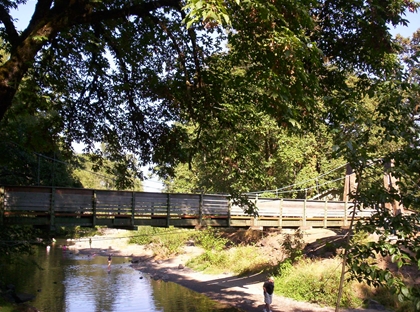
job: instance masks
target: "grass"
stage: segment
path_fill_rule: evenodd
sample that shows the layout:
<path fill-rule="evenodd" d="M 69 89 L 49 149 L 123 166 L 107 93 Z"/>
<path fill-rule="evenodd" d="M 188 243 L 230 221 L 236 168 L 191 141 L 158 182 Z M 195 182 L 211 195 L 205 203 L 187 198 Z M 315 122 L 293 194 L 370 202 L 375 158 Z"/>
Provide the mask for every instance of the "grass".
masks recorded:
<path fill-rule="evenodd" d="M 62 226 L 64 227 L 59 227 L 55 233 L 57 237 L 61 237 L 74 239 L 92 236 L 101 234 L 101 230 L 100 232 L 101 227 L 93 227 L 95 228 L 77 226 L 73 227 L 66 227 Z"/>
<path fill-rule="evenodd" d="M 182 247 L 186 244 L 188 240 L 196 234 L 194 230 L 180 229 L 172 227 L 166 228 L 149 227 L 143 226 L 145 227 L 140 227 L 136 234 L 130 237 L 129 243 L 141 245 L 147 245 L 153 252 L 155 257 L 162 258 L 167 258 L 173 255 L 175 255 L 181 252 Z"/>
<path fill-rule="evenodd" d="M 238 275 L 244 275 L 263 271 L 270 265 L 267 259 L 258 252 L 258 248 L 254 244 L 244 245 L 243 244 L 237 245 L 230 239 L 226 237 L 225 233 L 219 231 L 214 229 L 209 228 L 205 230 L 198 232 L 194 239 L 195 243 L 205 250 L 203 254 L 189 260 L 186 265 L 196 270 L 211 274 L 218 274 L 228 272 L 232 272 Z"/>
<path fill-rule="evenodd" d="M 281 244 L 281 250 L 276 250 L 276 254 L 283 255 L 280 259 L 280 263 L 275 264 L 263 254 L 256 243 L 262 236 L 255 236 L 256 241 L 244 241 L 242 236 L 235 244 L 232 233 L 225 233 L 211 228 L 203 230 L 182 230 L 175 228 L 163 228 L 141 227 L 135 236 L 131 237 L 130 242 L 149 246 L 158 257 L 167 257 L 179 253 L 181 249 L 188 241 L 203 248 L 204 252 L 188 261 L 186 265 L 195 270 L 210 274 L 217 274 L 229 272 L 240 276 L 264 272 L 275 276 L 276 283 L 275 294 L 301 301 L 316 303 L 322 306 L 335 307 L 339 286 L 341 270 L 341 258 L 315 259 L 306 258 L 303 252 L 303 246 L 302 233 L 297 232 L 293 235 L 284 235 Z M 360 308 L 369 300 L 374 300 L 396 312 L 414 312 L 413 304 L 399 302 L 398 298 L 385 289 L 373 288 L 355 281 L 346 281 L 344 287 L 340 307 L 349 308 Z M 325 243 L 325 251 L 331 251 L 341 246 Z M 356 239 L 364 240 L 367 238 L 362 235 Z"/>
<path fill-rule="evenodd" d="M 337 294 L 339 286 L 341 269 L 341 260 L 337 258 L 320 261 L 314 261 L 307 259 L 302 259 L 292 265 L 288 260 L 279 265 L 279 273 L 276 277 L 276 282 L 275 293 L 287 297 L 292 298 L 298 301 L 311 302 L 316 303 L 322 306 L 335 306 L 337 298 Z M 356 286 L 354 282 L 348 282 L 344 287 L 342 299 L 340 305 L 341 307 L 354 308 L 359 307 L 363 305 L 363 300 L 359 298 L 354 290 Z"/>
<path fill-rule="evenodd" d="M 17 306 L 16 305 L 9 302 L 2 297 L 0 293 L 0 311 L 3 312 L 18 312 L 19 310 Z"/>
<path fill-rule="evenodd" d="M 364 298 L 368 298 L 378 302 L 389 309 L 395 312 L 415 312 L 417 311 L 413 303 L 409 301 L 402 301 L 404 302 L 399 301 L 397 295 L 390 292 L 389 289 L 382 287 L 375 288 L 364 286 L 362 289 Z"/>
<path fill-rule="evenodd" d="M 186 264 L 190 268 L 210 274 L 218 274 L 226 272 L 232 272 L 240 276 L 243 275 L 262 271 L 269 265 L 264 257 L 258 254 L 257 247 L 249 246 L 233 247 L 229 249 L 216 252 L 207 249 L 203 254 L 196 257 L 188 261 Z"/>

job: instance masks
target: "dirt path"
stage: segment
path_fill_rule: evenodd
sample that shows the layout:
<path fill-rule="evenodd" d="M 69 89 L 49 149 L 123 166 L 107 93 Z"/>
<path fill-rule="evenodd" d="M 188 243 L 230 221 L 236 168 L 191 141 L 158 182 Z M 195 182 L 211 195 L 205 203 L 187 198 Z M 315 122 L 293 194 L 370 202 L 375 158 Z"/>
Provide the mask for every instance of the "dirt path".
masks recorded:
<path fill-rule="evenodd" d="M 214 300 L 236 307 L 244 311 L 263 311 L 264 305 L 262 291 L 262 285 L 267 276 L 260 274 L 244 277 L 239 277 L 228 274 L 214 275 L 203 274 L 184 267 L 185 263 L 192 257 L 201 252 L 198 247 L 186 246 L 183 254 L 167 260 L 157 260 L 153 258 L 150 250 L 146 250 L 141 246 L 128 244 L 128 238 L 117 238 L 120 230 L 113 230 L 105 236 L 92 237 L 92 247 L 89 246 L 89 239 L 78 240 L 69 242 L 69 248 L 74 252 L 107 256 L 110 252 L 115 256 L 124 256 L 131 257 L 133 268 L 149 275 L 153 278 L 173 282 L 203 294 Z M 334 308 L 320 306 L 305 302 L 298 302 L 291 299 L 274 295 L 272 308 L 273 312 L 335 312 Z M 386 310 L 362 309 L 340 309 L 340 312 L 354 312 L 358 311 L 369 312 L 377 312 Z M 311 241 L 326 233 L 316 232 L 307 235 L 306 240 Z"/>

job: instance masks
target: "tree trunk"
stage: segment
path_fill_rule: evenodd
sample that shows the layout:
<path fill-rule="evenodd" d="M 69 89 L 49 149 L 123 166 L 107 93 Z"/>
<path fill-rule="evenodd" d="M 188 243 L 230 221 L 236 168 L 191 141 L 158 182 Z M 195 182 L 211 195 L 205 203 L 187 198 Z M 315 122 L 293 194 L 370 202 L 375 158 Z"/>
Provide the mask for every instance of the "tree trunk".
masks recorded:
<path fill-rule="evenodd" d="M 0 121 L 2 120 L 6 112 L 9 108 L 15 95 L 16 91 L 16 89 L 12 87 L 8 87 L 7 85 L 1 84 L 0 85 Z M 1 79 L 3 81 L 2 77 L 0 77 L 0 81 Z"/>
<path fill-rule="evenodd" d="M 26 74 L 28 70 L 33 64 L 36 55 L 41 49 L 43 45 L 47 43 L 49 39 L 53 37 L 56 33 L 51 26 L 46 25 L 38 28 L 38 30 L 34 31 L 23 40 L 15 47 L 13 47 L 9 60 L 0 67 L 0 121 L 3 119 L 5 114 L 12 104 L 13 99 L 25 74 Z M 43 39 L 38 39 L 42 36 Z"/>

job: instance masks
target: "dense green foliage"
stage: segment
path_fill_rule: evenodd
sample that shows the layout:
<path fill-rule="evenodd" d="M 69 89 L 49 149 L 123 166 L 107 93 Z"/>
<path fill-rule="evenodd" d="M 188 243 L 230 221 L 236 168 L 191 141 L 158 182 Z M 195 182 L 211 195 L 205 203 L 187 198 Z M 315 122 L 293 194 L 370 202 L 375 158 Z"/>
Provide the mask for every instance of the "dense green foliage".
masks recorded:
<path fill-rule="evenodd" d="M 0 305 L 2 309 L 2 311 L 7 312 L 17 312 L 19 311 L 18 307 L 17 307 L 13 304 L 4 299 L 1 295 L 0 297 Z"/>
<path fill-rule="evenodd" d="M 38 242 L 42 236 L 40 231 L 35 229 L 30 226 L 0 226 L 0 256 L 2 265 L 3 265 L 10 261 L 17 260 L 13 257 L 17 254 L 29 254 L 32 250 L 32 245 Z"/>
<path fill-rule="evenodd" d="M 306 260 L 301 260 L 293 266 L 289 261 L 282 263 L 280 273 L 275 280 L 275 293 L 280 295 L 300 301 L 309 302 L 313 302 L 321 305 L 332 306 L 336 305 L 337 291 L 340 279 L 340 260 L 336 259 L 328 262 L 324 261 L 323 263 Z M 363 301 L 357 297 L 355 290 L 355 283 L 350 283 L 344 286 L 345 291 L 340 304 L 341 307 L 360 307 Z"/>
<path fill-rule="evenodd" d="M 53 159 L 72 162 L 71 144 L 76 141 L 85 144 L 87 152 L 98 167 L 106 160 L 116 165 L 111 172 L 117 177 L 115 187 L 132 188 L 137 178 L 143 178 L 139 167 L 154 162 L 161 177 L 173 178 L 175 172 L 186 170 L 176 165 L 189 163 L 194 172 L 189 178 L 193 183 L 181 185 L 186 190 L 228 192 L 236 196 L 251 190 L 266 190 L 312 178 L 344 163 L 349 163 L 357 176 L 357 186 L 350 196 L 354 208 L 375 207 L 378 213 L 370 220 L 351 229 L 380 234 L 378 243 L 349 245 L 344 256 L 353 278 L 370 280 L 374 285 L 388 285 L 401 299 L 408 298 L 420 308 L 420 297 L 415 289 L 408 289 L 386 272 L 367 266 L 373 250 L 388 255 L 399 265 L 420 263 L 419 240 L 415 235 L 419 222 L 418 215 L 411 216 L 390 214 L 385 204 L 397 202 L 419 212 L 419 175 L 420 169 L 418 109 L 419 89 L 418 81 L 419 33 L 411 39 L 392 39 L 387 25 L 405 24 L 404 10 L 417 10 L 418 3 L 411 1 L 339 1 L 307 0 L 303 1 L 191 0 L 182 3 L 172 0 L 36 1 L 35 12 L 23 32 L 16 29 L 12 10 L 30 2 L 23 0 L 8 0 L 0 3 L 0 35 L 2 50 L 0 64 L 0 116 L 6 161 L 1 171 L 7 183 L 15 171 L 19 182 L 76 185 L 80 183 L 68 172 L 41 168 L 36 155 L 44 154 Z M 384 185 L 383 171 L 398 179 L 397 185 Z M 397 234 L 397 242 L 391 245 L 387 239 L 390 233 Z M 95 148 L 98 142 L 105 144 L 105 149 Z M 21 161 L 26 166 L 15 166 Z"/>
<path fill-rule="evenodd" d="M 89 154 L 79 154 L 75 156 L 79 161 L 78 167 L 73 168 L 72 174 L 80 181 L 84 188 L 99 189 L 116 189 L 125 190 L 142 191 L 142 183 L 138 176 L 137 172 L 133 172 L 132 168 L 124 167 L 131 162 L 127 162 L 123 159 L 117 162 L 113 162 L 106 158 L 99 161 L 100 162 L 95 161 L 95 155 Z M 125 158 L 131 158 L 128 154 Z"/>
<path fill-rule="evenodd" d="M 331 133 L 324 127 L 313 133 L 309 132 L 300 135 L 292 133 L 278 126 L 273 119 L 261 114 L 256 122 L 242 125 L 237 123 L 232 126 L 233 130 L 224 128 L 216 120 L 214 127 L 201 134 L 201 141 L 196 141 L 201 147 L 201 153 L 190 160 L 189 164 L 180 164 L 175 168 L 174 177 L 166 179 L 166 190 L 170 192 L 191 192 L 222 193 L 238 191 L 245 193 L 253 191 L 260 191 L 272 190 L 264 193 L 286 198 L 297 198 L 312 197 L 317 194 L 334 190 L 333 198 L 342 198 L 343 188 L 344 159 L 333 156 Z M 186 128 L 188 133 L 192 133 L 195 128 L 191 126 Z M 278 186 L 292 186 L 287 188 Z"/>
<path fill-rule="evenodd" d="M 162 228 L 142 226 L 140 227 L 135 235 L 131 236 L 129 242 L 134 244 L 145 245 L 152 250 L 155 256 L 160 257 L 166 258 L 172 255 L 178 254 L 189 239 L 194 235 L 194 231 L 182 229 L 178 229 L 173 227 L 166 228 Z"/>
<path fill-rule="evenodd" d="M 163 176 L 171 175 L 176 165 L 203 156 L 219 166 L 208 172 L 227 176 L 223 191 L 240 193 L 248 189 L 264 189 L 275 184 L 273 175 L 263 175 L 278 170 L 269 157 L 273 147 L 272 137 L 262 128 L 253 135 L 247 134 L 256 128 L 248 125 L 271 123 L 264 115 L 268 114 L 279 125 L 294 131 L 306 130 L 326 121 L 337 124 L 347 118 L 345 103 L 356 101 L 367 92 L 375 92 L 370 77 L 384 77 L 399 64 L 393 56 L 399 47 L 388 32 L 387 25 L 404 24 L 403 13 L 406 9 L 415 10 L 417 4 L 410 1 L 394 1 L 374 4 L 357 1 L 340 1 L 332 5 L 324 1 L 277 2 L 255 1 L 186 1 L 183 7 L 174 0 L 134 1 L 68 1 L 39 0 L 26 29 L 19 33 L 15 27 L 12 9 L 25 5 L 26 1 L 8 1 L 1 4 L 0 26 L 3 46 L 9 54 L 4 56 L 0 68 L 0 115 L 3 121 L 13 118 L 10 109 L 22 102 L 24 108 L 32 117 L 47 116 L 54 134 L 60 134 L 61 146 L 68 152 L 73 141 L 84 143 L 89 154 L 115 162 L 124 160 L 118 171 L 138 173 L 138 167 L 153 162 L 159 165 L 159 173 Z M 254 171 L 262 156 L 255 153 L 258 133 L 264 134 L 265 154 L 264 165 Z M 355 74 L 361 82 L 351 90 L 345 87 L 348 74 Z M 107 145 L 106 155 L 94 145 L 101 141 Z M 190 123 L 195 126 L 189 136 L 184 125 Z M 223 149 L 220 144 L 236 140 L 236 144 Z M 201 182 L 199 188 L 212 188 Z M 232 132 L 239 137 L 231 139 Z M 126 154 L 135 155 L 127 159 Z M 234 183 L 239 178 L 243 181 Z"/>
<path fill-rule="evenodd" d="M 113 162 L 109 158 L 105 146 L 101 146 L 100 151 L 103 156 L 98 158 L 95 154 L 77 154 L 72 151 L 71 146 L 67 146 L 60 133 L 61 129 L 58 124 L 57 115 L 52 111 L 47 114 L 38 114 L 39 107 L 50 107 L 48 101 L 32 96 L 28 97 L 29 89 L 18 93 L 16 101 L 20 103 L 13 106 L 9 113 L 10 118 L 3 120 L 0 124 L 0 177 L 0 184 L 11 185 L 31 185 L 92 188 L 101 189 L 119 189 L 142 190 L 140 178 L 143 176 L 130 166 L 132 162 L 129 155 Z M 27 87 L 28 83 L 24 83 L 23 88 Z"/>
<path fill-rule="evenodd" d="M 240 275 L 244 275 L 248 273 L 252 274 L 263 270 L 269 266 L 268 259 L 258 253 L 258 248 L 254 246 L 242 246 L 236 245 L 227 238 L 224 237 L 222 231 L 215 230 L 211 228 L 207 228 L 196 233 L 193 238 L 195 244 L 204 249 L 203 253 L 191 259 L 187 262 L 187 266 L 199 271 L 202 271 L 206 273 L 215 274 L 230 272 Z"/>

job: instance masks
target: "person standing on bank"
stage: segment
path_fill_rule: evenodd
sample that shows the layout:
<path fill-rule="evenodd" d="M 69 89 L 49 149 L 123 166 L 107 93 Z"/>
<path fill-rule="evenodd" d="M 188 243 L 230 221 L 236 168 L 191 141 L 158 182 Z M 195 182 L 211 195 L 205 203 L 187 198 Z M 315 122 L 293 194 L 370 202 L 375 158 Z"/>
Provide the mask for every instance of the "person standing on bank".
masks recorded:
<path fill-rule="evenodd" d="M 272 312 L 271 309 L 272 300 L 273 296 L 274 288 L 274 279 L 273 277 L 269 277 L 269 279 L 263 284 L 264 296 L 265 307 L 267 307 L 263 310 L 266 312 Z"/>

